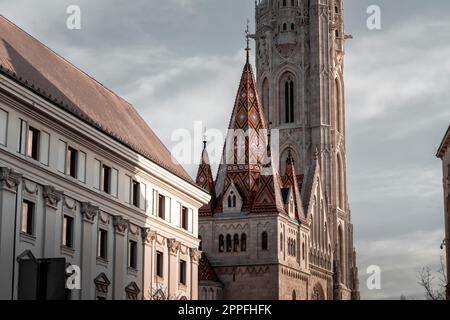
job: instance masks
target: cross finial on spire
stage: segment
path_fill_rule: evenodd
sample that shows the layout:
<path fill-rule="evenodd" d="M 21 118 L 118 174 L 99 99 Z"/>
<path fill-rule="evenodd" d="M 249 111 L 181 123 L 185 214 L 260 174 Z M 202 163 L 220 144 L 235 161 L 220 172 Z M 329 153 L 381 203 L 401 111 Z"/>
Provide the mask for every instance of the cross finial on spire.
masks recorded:
<path fill-rule="evenodd" d="M 249 27 L 250 25 L 250 21 L 251 20 L 247 19 L 247 25 L 245 33 L 246 35 L 246 43 L 247 41 L 246 50 L 245 48 L 247 55 L 247 63 L 249 63 L 249 53 L 251 49 L 250 48 L 250 31 Z"/>
<path fill-rule="evenodd" d="M 205 150 L 207 146 L 207 142 L 206 129 L 205 130 L 205 131 L 203 135 L 203 144 L 204 150 Z"/>

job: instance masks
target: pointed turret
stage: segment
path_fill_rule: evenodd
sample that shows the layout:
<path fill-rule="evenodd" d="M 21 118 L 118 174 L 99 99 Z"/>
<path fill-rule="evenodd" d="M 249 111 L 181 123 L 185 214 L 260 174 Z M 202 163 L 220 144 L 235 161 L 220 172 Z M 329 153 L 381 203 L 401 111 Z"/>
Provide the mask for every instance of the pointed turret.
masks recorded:
<path fill-rule="evenodd" d="M 212 215 L 215 203 L 216 198 L 215 187 L 210 163 L 208 153 L 206 147 L 207 143 L 205 138 L 200 164 L 197 173 L 196 184 L 204 189 L 210 193 L 211 197 L 210 202 L 199 209 L 199 215 L 203 216 Z"/>
<path fill-rule="evenodd" d="M 281 194 L 279 176 L 271 166 L 272 162 L 266 163 L 267 155 L 268 140 L 267 135 L 267 127 L 259 100 L 253 70 L 247 54 L 247 60 L 244 66 L 229 127 L 229 130 L 222 160 L 218 173 L 216 184 L 216 193 L 222 200 L 218 204 L 218 213 L 222 210 L 223 200 L 230 187 L 238 189 L 241 198 L 240 211 L 249 212 L 259 211 L 270 212 L 284 210 Z"/>
<path fill-rule="evenodd" d="M 299 185 L 295 169 L 294 157 L 293 159 L 291 151 L 289 148 L 288 155 L 286 162 L 286 167 L 285 174 L 282 178 L 284 188 L 290 188 L 293 190 L 295 203 L 295 214 L 298 219 L 305 219 L 306 217 L 300 193 Z"/>

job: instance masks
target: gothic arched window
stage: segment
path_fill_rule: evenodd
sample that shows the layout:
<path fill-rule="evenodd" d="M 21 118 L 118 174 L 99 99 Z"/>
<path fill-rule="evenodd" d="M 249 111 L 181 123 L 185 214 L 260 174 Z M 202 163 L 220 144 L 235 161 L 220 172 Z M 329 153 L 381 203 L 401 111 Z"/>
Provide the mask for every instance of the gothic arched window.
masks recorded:
<path fill-rule="evenodd" d="M 340 266 L 341 276 L 341 282 L 343 282 L 343 278 L 345 274 L 344 272 L 345 270 L 344 266 L 345 260 L 344 262 L 345 257 L 344 248 L 344 240 L 342 227 L 341 224 L 338 228 L 338 247 L 339 253 L 338 251 L 338 256 L 340 260 L 339 262 Z"/>
<path fill-rule="evenodd" d="M 262 245 L 261 247 L 263 251 L 267 251 L 268 249 L 268 236 L 267 232 L 263 232 L 262 235 Z"/>
<path fill-rule="evenodd" d="M 340 154 L 337 154 L 337 203 L 339 208 L 344 209 L 344 184 L 343 171 L 342 160 Z"/>
<path fill-rule="evenodd" d="M 294 289 L 292 295 L 292 300 L 297 300 L 296 296 L 296 292 Z"/>
<path fill-rule="evenodd" d="M 265 112 L 267 120 L 268 118 L 269 120 L 269 107 L 270 109 L 269 102 L 269 93 L 270 91 L 269 86 L 269 82 L 267 78 L 266 77 L 263 81 L 262 88 L 262 100 L 263 108 Z"/>
<path fill-rule="evenodd" d="M 231 208 L 236 208 L 236 198 L 237 200 L 236 196 L 233 191 L 231 191 L 228 197 L 228 207 Z"/>
<path fill-rule="evenodd" d="M 295 119 L 294 117 L 295 103 L 294 78 L 291 74 L 287 73 L 281 78 L 280 85 L 280 117 L 284 123 L 294 123 Z"/>
<path fill-rule="evenodd" d="M 241 235 L 241 252 L 246 252 L 247 242 L 247 237 L 245 233 Z"/>
<path fill-rule="evenodd" d="M 280 251 L 283 251 L 283 233 L 281 233 L 280 236 Z"/>
<path fill-rule="evenodd" d="M 219 252 L 224 252 L 224 237 L 225 236 L 221 235 L 219 237 Z"/>
<path fill-rule="evenodd" d="M 228 234 L 226 237 L 226 250 L 227 252 L 231 252 L 232 250 L 232 240 L 231 235 Z"/>
<path fill-rule="evenodd" d="M 238 252 L 239 250 L 239 238 L 238 234 L 236 234 L 234 235 L 233 244 L 233 250 L 234 252 Z"/>

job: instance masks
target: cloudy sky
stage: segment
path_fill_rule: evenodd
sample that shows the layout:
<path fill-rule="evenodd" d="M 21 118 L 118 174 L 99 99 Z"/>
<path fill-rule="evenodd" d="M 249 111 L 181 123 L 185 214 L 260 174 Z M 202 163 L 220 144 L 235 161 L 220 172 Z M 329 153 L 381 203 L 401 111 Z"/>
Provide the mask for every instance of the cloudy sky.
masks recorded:
<path fill-rule="evenodd" d="M 435 157 L 436 150 L 450 121 L 450 2 L 446 0 L 425 1 L 421 0 L 346 0 L 346 33 L 355 37 L 346 43 L 346 98 L 349 195 L 354 225 L 362 295 L 364 299 L 398 299 L 402 294 L 411 299 L 422 299 L 424 295 L 417 283 L 417 273 L 426 265 L 434 271 L 438 269 L 443 252 L 438 248 L 443 238 L 443 212 L 441 164 Z M 134 105 L 166 144 L 172 147 L 171 134 L 177 128 L 192 129 L 194 121 L 201 120 L 207 128 L 225 129 L 231 112 L 243 62 L 244 31 L 247 18 L 254 18 L 254 0 L 174 0 L 58 1 L 0 0 L 0 12 L 5 16 Z M 73 3 L 82 9 L 82 30 L 67 30 L 66 25 L 66 8 Z M 370 31 L 366 25 L 368 5 L 378 5 L 382 10 L 382 30 Z M 367 268 L 373 264 L 382 269 L 382 290 L 371 290 L 366 288 Z M 187 167 L 193 175 L 195 169 Z"/>

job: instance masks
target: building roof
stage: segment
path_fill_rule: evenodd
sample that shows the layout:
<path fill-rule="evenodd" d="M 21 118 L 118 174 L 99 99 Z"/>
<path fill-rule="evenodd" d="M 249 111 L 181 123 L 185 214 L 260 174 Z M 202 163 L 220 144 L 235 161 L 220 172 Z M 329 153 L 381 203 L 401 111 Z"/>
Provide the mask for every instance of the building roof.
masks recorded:
<path fill-rule="evenodd" d="M 206 141 L 204 141 L 204 150 L 203 148 L 200 164 L 198 170 L 196 181 L 196 184 L 205 190 L 208 191 L 211 196 L 210 202 L 199 209 L 199 216 L 211 216 L 214 208 L 216 198 L 215 193 L 215 186 L 208 154 L 206 147 Z"/>
<path fill-rule="evenodd" d="M 218 277 L 216 273 L 212 267 L 205 253 L 202 253 L 201 260 L 200 258 L 198 271 L 199 273 L 199 281 L 212 281 L 218 283 L 222 283 Z"/>
<path fill-rule="evenodd" d="M 438 158 L 443 158 L 445 153 L 446 153 L 450 145 L 450 124 L 449 127 L 446 133 L 438 150 L 437 155 Z"/>
<path fill-rule="evenodd" d="M 0 14 L 0 72 L 15 79 L 28 88 L 103 132 L 136 152 L 188 182 L 194 184 L 193 180 L 180 164 L 173 159 L 169 151 L 137 112 L 132 105 L 98 82 L 22 30 Z"/>

